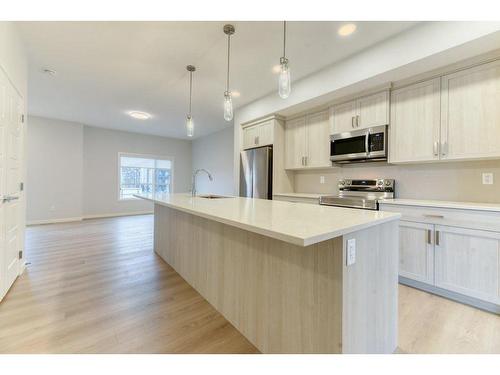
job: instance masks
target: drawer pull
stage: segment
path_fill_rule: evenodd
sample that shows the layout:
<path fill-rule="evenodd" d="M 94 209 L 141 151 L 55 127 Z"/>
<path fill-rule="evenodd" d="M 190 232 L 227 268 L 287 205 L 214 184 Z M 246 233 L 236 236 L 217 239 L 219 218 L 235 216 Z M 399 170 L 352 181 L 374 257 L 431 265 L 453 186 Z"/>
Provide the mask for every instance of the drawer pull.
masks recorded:
<path fill-rule="evenodd" d="M 431 214 L 424 214 L 425 217 L 432 218 L 438 218 L 443 219 L 444 217 L 443 215 Z"/>

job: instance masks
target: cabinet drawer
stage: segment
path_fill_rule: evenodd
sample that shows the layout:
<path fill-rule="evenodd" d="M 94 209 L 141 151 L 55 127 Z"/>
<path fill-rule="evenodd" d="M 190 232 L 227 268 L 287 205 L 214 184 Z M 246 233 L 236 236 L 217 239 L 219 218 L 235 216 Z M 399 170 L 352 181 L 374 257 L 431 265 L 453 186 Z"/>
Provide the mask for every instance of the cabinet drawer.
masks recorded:
<path fill-rule="evenodd" d="M 484 230 L 500 232 L 500 212 L 460 209 L 442 208 L 419 206 L 413 206 L 386 204 L 381 203 L 380 207 L 382 211 L 397 212 L 402 214 L 401 220 L 424 223 L 446 225 L 472 229 Z"/>

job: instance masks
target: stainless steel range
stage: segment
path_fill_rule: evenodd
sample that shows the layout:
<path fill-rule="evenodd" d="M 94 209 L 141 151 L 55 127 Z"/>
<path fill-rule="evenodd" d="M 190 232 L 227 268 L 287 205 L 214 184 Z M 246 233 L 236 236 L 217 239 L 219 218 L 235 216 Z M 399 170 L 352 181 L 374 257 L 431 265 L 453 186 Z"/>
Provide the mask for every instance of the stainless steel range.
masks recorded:
<path fill-rule="evenodd" d="M 339 194 L 336 196 L 324 196 L 320 197 L 320 204 L 324 205 L 375 210 L 378 210 L 378 201 L 384 199 L 390 199 L 394 198 L 395 186 L 395 180 L 391 179 L 341 179 L 338 184 Z"/>

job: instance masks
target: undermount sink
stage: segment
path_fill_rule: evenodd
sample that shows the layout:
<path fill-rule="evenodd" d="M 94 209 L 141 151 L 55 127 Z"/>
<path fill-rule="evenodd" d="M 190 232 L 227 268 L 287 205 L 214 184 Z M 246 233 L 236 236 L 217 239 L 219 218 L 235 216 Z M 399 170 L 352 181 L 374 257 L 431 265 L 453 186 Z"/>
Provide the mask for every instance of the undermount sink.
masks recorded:
<path fill-rule="evenodd" d="M 196 196 L 200 198 L 211 199 L 228 198 L 232 198 L 228 196 L 215 195 L 211 194 L 207 194 L 205 195 L 198 195 Z"/>

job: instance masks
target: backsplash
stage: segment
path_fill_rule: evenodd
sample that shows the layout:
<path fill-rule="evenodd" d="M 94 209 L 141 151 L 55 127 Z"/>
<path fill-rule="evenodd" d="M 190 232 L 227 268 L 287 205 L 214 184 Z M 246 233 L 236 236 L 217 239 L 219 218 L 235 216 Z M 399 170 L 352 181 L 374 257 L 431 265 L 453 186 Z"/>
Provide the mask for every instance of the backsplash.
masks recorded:
<path fill-rule="evenodd" d="M 341 167 L 324 170 L 298 171 L 295 173 L 294 186 L 295 192 L 334 194 L 338 192 L 337 183 L 340 178 L 354 179 L 359 178 L 391 178 L 396 180 L 396 194 L 397 198 L 420 199 L 428 199 L 494 203 L 500 203 L 500 160 L 491 161 L 455 162 L 434 163 L 414 165 L 391 165 L 379 163 L 345 165 Z M 488 185 L 482 185 L 482 173 L 494 173 L 494 184 Z M 320 183 L 320 176 L 324 176 L 325 184 Z"/>

